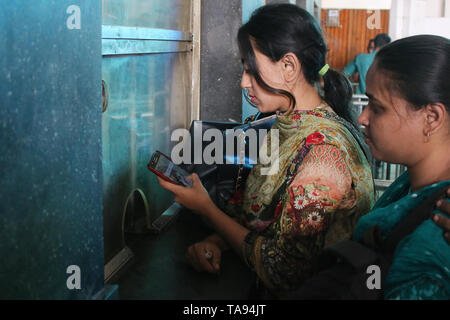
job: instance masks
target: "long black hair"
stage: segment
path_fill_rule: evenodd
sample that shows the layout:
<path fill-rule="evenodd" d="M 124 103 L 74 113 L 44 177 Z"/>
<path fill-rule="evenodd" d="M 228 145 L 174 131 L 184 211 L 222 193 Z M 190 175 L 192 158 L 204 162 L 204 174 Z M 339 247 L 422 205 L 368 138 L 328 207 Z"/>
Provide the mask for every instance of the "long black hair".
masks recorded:
<path fill-rule="evenodd" d="M 418 35 L 401 39 L 393 42 L 385 46 L 376 54 L 373 67 L 378 71 L 382 72 L 388 80 L 384 85 L 388 90 L 400 96 L 408 102 L 410 107 L 417 110 L 422 108 L 431 103 L 440 103 L 444 104 L 448 112 L 450 112 L 450 39 L 432 35 Z"/>
<path fill-rule="evenodd" d="M 291 52 L 295 54 L 301 63 L 304 77 L 309 84 L 316 86 L 320 81 L 319 71 L 323 68 L 326 63 L 327 46 L 318 23 L 307 11 L 295 5 L 289 4 L 273 4 L 263 6 L 254 11 L 249 21 L 240 28 L 238 34 L 238 41 L 242 62 L 246 65 L 248 73 L 253 76 L 261 87 L 270 92 L 287 96 L 291 103 L 290 107 L 295 109 L 296 101 L 292 94 L 284 90 L 272 88 L 264 82 L 259 73 L 251 40 L 255 43 L 256 48 L 274 62 L 278 61 L 287 53 Z M 354 124 L 349 107 L 352 95 L 352 88 L 346 77 L 340 73 L 330 68 L 323 77 L 324 84 L 322 97 L 338 115 Z"/>

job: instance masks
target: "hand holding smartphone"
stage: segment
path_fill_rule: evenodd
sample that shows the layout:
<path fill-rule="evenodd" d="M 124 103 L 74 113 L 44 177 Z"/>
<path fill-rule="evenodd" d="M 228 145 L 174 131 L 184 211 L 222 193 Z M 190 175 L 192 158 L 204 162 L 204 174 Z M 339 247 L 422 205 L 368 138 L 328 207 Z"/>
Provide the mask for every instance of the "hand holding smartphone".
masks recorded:
<path fill-rule="evenodd" d="M 148 164 L 148 169 L 163 179 L 172 183 L 188 187 L 192 187 L 192 181 L 186 179 L 189 175 L 189 173 L 180 167 L 174 164 L 169 157 L 165 155 L 160 151 L 156 151 L 152 156 L 150 161 Z"/>

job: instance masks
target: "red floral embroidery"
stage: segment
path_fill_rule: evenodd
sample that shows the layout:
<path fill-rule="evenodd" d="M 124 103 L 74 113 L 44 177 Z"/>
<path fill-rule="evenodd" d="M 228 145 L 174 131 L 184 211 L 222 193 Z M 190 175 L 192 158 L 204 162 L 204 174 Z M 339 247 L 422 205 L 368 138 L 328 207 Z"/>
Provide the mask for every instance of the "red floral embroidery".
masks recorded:
<path fill-rule="evenodd" d="M 301 119 L 301 114 L 294 114 L 292 117 L 293 120 L 297 120 Z"/>
<path fill-rule="evenodd" d="M 258 212 L 260 209 L 261 208 L 260 205 L 256 204 L 254 205 L 252 205 L 251 208 L 254 212 Z"/>
<path fill-rule="evenodd" d="M 322 114 L 318 113 L 315 113 L 315 116 L 319 117 L 323 117 Z"/>
<path fill-rule="evenodd" d="M 314 111 L 308 111 L 307 114 L 310 115 L 314 115 Z"/>
<path fill-rule="evenodd" d="M 318 132 L 317 132 L 310 134 L 306 139 L 306 146 L 308 146 L 314 144 L 318 144 L 322 143 L 325 139 L 325 136 Z"/>
<path fill-rule="evenodd" d="M 275 212 L 274 217 L 277 218 L 281 211 L 283 206 L 283 203 L 281 202 L 280 201 L 276 208 Z"/>

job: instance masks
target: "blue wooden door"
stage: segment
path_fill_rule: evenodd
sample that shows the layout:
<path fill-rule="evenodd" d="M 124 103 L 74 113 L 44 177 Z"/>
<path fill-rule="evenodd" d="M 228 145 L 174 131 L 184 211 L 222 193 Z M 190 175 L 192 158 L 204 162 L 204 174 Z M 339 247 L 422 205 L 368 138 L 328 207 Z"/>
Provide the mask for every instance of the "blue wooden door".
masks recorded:
<path fill-rule="evenodd" d="M 101 157 L 101 2 L 88 0 L 40 0 L 34 1 L 16 0 L 2 2 L 0 11 L 0 99 L 0 298 L 33 299 L 91 299 L 103 288 L 103 259 L 102 174 Z"/>

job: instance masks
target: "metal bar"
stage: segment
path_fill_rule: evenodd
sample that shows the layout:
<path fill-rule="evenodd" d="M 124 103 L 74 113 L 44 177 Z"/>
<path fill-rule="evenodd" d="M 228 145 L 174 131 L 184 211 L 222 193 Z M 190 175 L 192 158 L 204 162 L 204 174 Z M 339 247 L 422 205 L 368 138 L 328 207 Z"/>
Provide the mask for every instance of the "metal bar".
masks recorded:
<path fill-rule="evenodd" d="M 192 42 L 172 41 L 144 40 L 137 40 L 115 39 L 102 39 L 102 56 L 115 55 L 147 54 L 156 53 L 166 53 L 183 52 L 187 52 L 191 51 L 192 47 Z"/>
<path fill-rule="evenodd" d="M 106 25 L 102 25 L 102 39 L 122 39 L 145 40 L 155 40 L 178 41 L 192 41 L 192 34 L 189 32 L 185 32 L 177 30 L 163 29 L 152 28 L 132 27 L 118 26 Z"/>
<path fill-rule="evenodd" d="M 374 179 L 375 185 L 376 187 L 383 188 L 387 188 L 392 184 L 393 180 L 376 179 Z"/>
<path fill-rule="evenodd" d="M 193 46 L 191 62 L 192 77 L 191 88 L 191 103 L 190 118 L 188 119 L 187 126 L 191 124 L 193 120 L 200 120 L 200 103 L 201 93 L 200 89 L 201 61 L 201 6 L 202 8 L 201 0 L 192 0 L 192 26 L 193 42 L 192 44 Z"/>
<path fill-rule="evenodd" d="M 126 246 L 116 255 L 105 265 L 104 270 L 104 281 L 107 282 L 131 259 L 132 259 L 134 255 L 132 251 Z"/>

